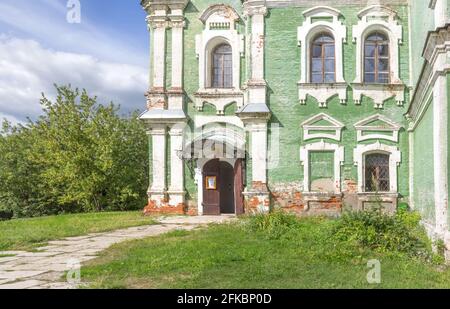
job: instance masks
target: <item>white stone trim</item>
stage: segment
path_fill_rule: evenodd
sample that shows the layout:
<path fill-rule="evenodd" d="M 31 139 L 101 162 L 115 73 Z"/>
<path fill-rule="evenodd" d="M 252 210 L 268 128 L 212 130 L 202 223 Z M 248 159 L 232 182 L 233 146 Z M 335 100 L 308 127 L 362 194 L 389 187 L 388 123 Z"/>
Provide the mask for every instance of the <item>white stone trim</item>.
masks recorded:
<path fill-rule="evenodd" d="M 362 95 L 372 98 L 375 102 L 375 108 L 382 108 L 384 101 L 395 96 L 398 105 L 403 105 L 404 101 L 404 87 L 403 83 L 400 79 L 399 56 L 399 48 L 403 41 L 403 31 L 402 27 L 397 20 L 397 13 L 388 7 L 379 5 L 376 5 L 365 8 L 357 14 L 360 20 L 353 28 L 352 33 L 353 43 L 356 43 L 356 77 L 353 83 L 353 90 L 355 104 L 360 104 Z M 372 31 L 379 31 L 384 33 L 388 36 L 390 44 L 389 46 L 390 56 L 390 84 L 386 85 L 370 84 L 364 84 L 364 45 L 365 39 Z"/>
<path fill-rule="evenodd" d="M 357 122 L 354 126 L 357 131 L 357 141 L 359 142 L 374 139 L 382 139 L 398 143 L 399 139 L 399 132 L 402 127 L 400 125 L 384 116 L 379 114 L 376 114 Z M 391 136 L 383 134 L 376 133 L 363 135 L 364 132 L 370 132 L 372 131 L 380 131 L 391 132 L 392 134 Z M 377 120 L 383 122 L 385 125 L 378 126 L 374 126 L 368 125 L 372 122 Z"/>
<path fill-rule="evenodd" d="M 313 83 L 315 84 L 307 83 L 300 83 L 299 81 L 298 85 L 299 101 L 301 105 L 306 105 L 307 96 L 309 95 L 315 98 L 319 102 L 319 107 L 324 108 L 328 107 L 328 100 L 337 95 L 341 104 L 346 104 L 347 100 L 347 87 L 348 87 L 346 83 L 327 83 L 323 84 Z"/>
<path fill-rule="evenodd" d="M 236 116 L 211 116 L 197 115 L 196 114 L 194 123 L 196 128 L 200 128 L 210 124 L 224 123 L 228 124 L 244 129 L 244 124 L 240 118 Z"/>
<path fill-rule="evenodd" d="M 185 199 L 184 180 L 184 162 L 178 153 L 181 153 L 183 149 L 183 143 L 184 125 L 175 124 L 169 129 L 170 141 L 170 163 L 171 183 L 168 191 L 169 197 L 169 206 L 177 206 L 184 203 Z"/>
<path fill-rule="evenodd" d="M 345 127 L 344 124 L 328 115 L 324 113 L 321 113 L 310 118 L 303 122 L 301 125 L 304 131 L 304 135 L 303 139 L 304 141 L 317 138 L 325 138 L 332 139 L 337 141 L 341 141 L 341 137 L 342 129 Z M 313 124 L 321 120 L 324 120 L 330 123 L 330 125 L 315 125 Z M 310 133 L 310 131 L 325 131 L 324 133 Z M 326 133 L 326 131 L 334 131 L 336 132 L 333 134 Z"/>
<path fill-rule="evenodd" d="M 332 8 L 323 6 L 318 6 L 303 12 L 306 19 L 302 25 L 303 26 L 298 27 L 298 43 L 301 48 L 301 76 L 300 83 L 310 83 L 310 51 L 310 42 L 316 35 L 322 32 L 327 32 L 333 35 L 335 42 L 336 79 L 336 83 L 343 83 L 345 82 L 343 74 L 343 45 L 346 41 L 347 27 L 339 21 L 340 12 Z M 332 18 L 332 22 L 320 20 L 315 22 L 311 19 L 317 17 L 328 17 Z"/>
<path fill-rule="evenodd" d="M 238 33 L 236 29 L 236 21 L 240 18 L 234 9 L 227 5 L 219 4 L 208 7 L 199 19 L 206 25 L 201 34 L 196 35 L 196 54 L 199 61 L 199 92 L 205 92 L 205 89 L 210 88 L 211 84 L 211 54 L 214 48 L 220 44 L 227 43 L 231 46 L 233 57 L 233 91 L 240 91 L 240 58 L 243 57 L 245 49 L 244 36 Z M 225 29 L 216 29 L 212 26 L 217 24 L 226 25 Z"/>
<path fill-rule="evenodd" d="M 224 115 L 224 111 L 227 106 L 236 103 L 238 109 L 242 108 L 244 104 L 244 97 L 243 92 L 232 89 L 204 89 L 200 90 L 194 94 L 195 100 L 195 106 L 198 111 L 202 111 L 205 103 L 212 104 L 216 109 L 217 115 Z"/>
<path fill-rule="evenodd" d="M 435 218 L 436 232 L 441 239 L 448 230 L 448 144 L 448 109 L 447 76 L 439 76 L 433 88 L 433 130 L 434 176 Z"/>
<path fill-rule="evenodd" d="M 403 106 L 405 99 L 405 95 L 404 91 L 405 87 L 403 84 L 374 84 L 352 83 L 353 93 L 353 100 L 356 105 L 360 105 L 362 100 L 362 95 L 366 96 L 370 98 L 374 101 L 374 109 L 382 109 L 384 106 L 384 102 L 389 99 L 395 97 L 396 104 L 399 106 Z"/>
<path fill-rule="evenodd" d="M 344 147 L 336 144 L 326 143 L 322 140 L 322 141 L 315 143 L 305 145 L 300 148 L 300 160 L 304 168 L 304 192 L 310 192 L 310 170 L 309 153 L 312 151 L 334 151 L 334 178 L 335 184 L 334 188 L 336 193 L 341 193 L 341 166 L 344 161 Z"/>
<path fill-rule="evenodd" d="M 358 193 L 365 193 L 365 172 L 364 174 L 365 166 L 365 155 L 373 153 L 382 153 L 389 154 L 389 161 L 390 183 L 390 193 L 397 193 L 398 187 L 397 168 L 401 161 L 401 153 L 396 146 L 390 146 L 380 143 L 378 140 L 376 143 L 367 145 L 358 145 L 354 150 L 354 163 L 357 167 L 358 175 Z"/>
<path fill-rule="evenodd" d="M 343 45 L 346 41 L 347 33 L 347 26 L 338 20 L 342 13 L 337 10 L 330 7 L 322 6 L 318 6 L 302 12 L 306 19 L 298 29 L 298 44 L 301 48 L 300 71 L 301 77 L 298 86 L 300 104 L 306 104 L 307 94 L 318 100 L 320 107 L 326 107 L 326 101 L 338 94 L 341 104 L 345 104 L 347 100 L 347 86 L 344 79 L 343 66 Z M 310 73 L 310 51 L 311 41 L 315 36 L 323 31 L 333 35 L 335 42 L 335 73 L 336 79 L 335 83 L 323 84 L 311 84 Z M 332 19 L 332 21 L 323 20 L 313 21 L 316 17 L 321 18 L 323 17 Z"/>

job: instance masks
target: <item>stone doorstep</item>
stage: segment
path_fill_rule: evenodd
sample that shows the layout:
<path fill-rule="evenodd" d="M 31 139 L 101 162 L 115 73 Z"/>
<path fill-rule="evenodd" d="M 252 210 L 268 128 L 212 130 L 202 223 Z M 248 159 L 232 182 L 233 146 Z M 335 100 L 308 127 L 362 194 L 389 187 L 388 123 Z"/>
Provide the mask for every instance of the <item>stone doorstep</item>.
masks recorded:
<path fill-rule="evenodd" d="M 76 289 L 76 286 L 73 286 L 67 283 L 44 283 L 46 284 L 31 287 L 26 289 L 34 290 L 38 289 L 41 290 L 50 289 L 61 290 Z"/>
<path fill-rule="evenodd" d="M 45 252 L 30 252 L 22 253 L 16 256 L 19 257 L 52 257 L 57 255 L 62 253 L 60 252 L 54 251 L 48 252 L 49 251 Z"/>
<path fill-rule="evenodd" d="M 32 277 L 30 279 L 42 281 L 57 282 L 63 277 L 64 273 L 59 271 L 50 271 L 40 275 Z"/>
<path fill-rule="evenodd" d="M 79 241 L 88 239 L 92 237 L 93 236 L 86 235 L 85 236 L 69 237 L 63 239 L 61 240 L 70 241 Z"/>
<path fill-rule="evenodd" d="M 0 266 L 7 266 L 16 265 L 27 264 L 40 263 L 45 260 L 48 260 L 48 258 L 44 257 L 25 257 L 15 260 L 11 261 L 0 264 Z"/>
<path fill-rule="evenodd" d="M 33 277 L 44 273 L 48 271 L 45 271 L 40 270 L 38 271 L 0 271 L 0 279 L 12 279 L 16 280 L 26 278 Z"/>
<path fill-rule="evenodd" d="M 28 280 L 24 281 L 20 281 L 12 283 L 0 285 L 0 289 L 26 289 L 38 286 L 45 284 L 45 282 L 36 280 Z"/>
<path fill-rule="evenodd" d="M 26 253 L 26 251 L 0 251 L 0 255 L 17 255 L 22 253 Z"/>
<path fill-rule="evenodd" d="M 0 279 L 0 288 L 1 286 L 2 285 L 8 283 L 14 282 L 16 280 L 12 279 Z"/>
<path fill-rule="evenodd" d="M 0 258 L 0 266 L 3 263 L 14 261 L 19 259 L 19 257 L 2 257 L 4 258 Z"/>

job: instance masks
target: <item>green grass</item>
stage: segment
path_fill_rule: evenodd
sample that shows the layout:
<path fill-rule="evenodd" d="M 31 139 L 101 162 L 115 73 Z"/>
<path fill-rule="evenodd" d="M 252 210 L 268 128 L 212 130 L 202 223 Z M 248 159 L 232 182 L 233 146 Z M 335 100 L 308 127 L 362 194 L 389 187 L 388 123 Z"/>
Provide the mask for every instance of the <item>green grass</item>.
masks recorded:
<path fill-rule="evenodd" d="M 19 219 L 0 222 L 0 251 L 11 250 L 31 250 L 40 245 L 44 244 L 48 241 L 73 236 L 78 236 L 92 233 L 108 231 L 117 229 L 154 223 L 154 219 L 142 216 L 141 212 L 133 211 L 135 212 L 112 212 L 64 215 L 25 219 Z"/>
<path fill-rule="evenodd" d="M 242 222 L 226 225 L 215 225 L 205 229 L 190 232 L 178 231 L 156 237 L 118 244 L 105 251 L 99 258 L 88 263 L 82 270 L 82 279 L 93 288 L 450 288 L 450 270 L 442 265 L 431 263 L 399 253 L 381 253 L 366 249 L 351 243 L 337 241 L 329 235 L 336 222 L 328 219 L 310 218 L 300 220 L 298 226 L 281 237 L 270 238 L 262 231 L 256 231 L 243 227 Z M 378 259 L 381 263 L 381 284 L 368 284 L 366 279 L 368 271 L 367 262 L 372 259 Z"/>

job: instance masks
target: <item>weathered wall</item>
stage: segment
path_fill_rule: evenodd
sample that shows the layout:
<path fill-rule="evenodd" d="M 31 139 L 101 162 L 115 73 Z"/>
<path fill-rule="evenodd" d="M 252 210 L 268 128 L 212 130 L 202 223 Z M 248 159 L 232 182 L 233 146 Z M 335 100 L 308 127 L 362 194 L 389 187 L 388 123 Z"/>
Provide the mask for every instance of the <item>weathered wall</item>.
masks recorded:
<path fill-rule="evenodd" d="M 434 186 L 433 133 L 433 103 L 431 98 L 427 109 L 422 119 L 413 133 L 414 145 L 413 153 L 414 161 L 414 167 L 413 171 L 414 185 L 413 194 L 414 206 L 416 210 L 420 211 L 425 221 L 433 225 L 435 222 Z"/>
<path fill-rule="evenodd" d="M 356 122 L 378 112 L 407 127 L 406 121 L 403 115 L 407 111 L 407 106 L 398 107 L 393 100 L 386 101 L 384 110 L 379 111 L 375 110 L 372 100 L 364 97 L 361 106 L 354 105 L 351 89 L 349 88 L 347 105 L 341 105 L 337 97 L 333 98 L 326 109 L 319 108 L 315 98 L 308 98 L 307 104 L 303 106 L 298 103 L 298 96 L 297 83 L 300 78 L 300 49 L 297 45 L 297 27 L 301 25 L 304 19 L 302 12 L 310 7 L 298 7 L 285 9 L 271 9 L 266 21 L 266 77 L 269 88 L 268 105 L 273 113 L 272 122 L 280 125 L 280 156 L 279 165 L 269 171 L 269 185 L 274 192 L 285 189 L 293 191 L 285 199 L 291 200 L 293 204 L 298 203 L 299 192 L 303 189 L 293 190 L 294 186 L 303 180 L 303 170 L 299 156 L 299 148 L 305 144 L 302 140 L 302 132 L 299 125 L 312 115 L 324 112 L 345 124 L 342 143 L 345 147 L 345 162 L 341 170 L 344 190 L 350 191 L 355 190 L 356 175 L 357 171 L 353 159 L 353 150 L 356 146 L 356 132 L 353 126 Z M 347 42 L 344 46 L 344 78 L 350 84 L 355 78 L 355 65 L 356 51 L 351 36 L 351 27 L 358 22 L 357 12 L 363 7 L 358 5 L 350 6 L 345 7 L 335 6 L 344 16 L 343 22 L 348 26 Z M 404 83 L 409 84 L 408 6 L 397 6 L 393 7 L 399 15 L 399 22 L 403 25 L 404 41 L 400 48 L 400 77 Z M 399 167 L 399 193 L 404 196 L 408 196 L 409 192 L 408 171 L 408 135 L 403 129 L 400 133 L 400 149 L 402 153 L 402 161 Z M 409 102 L 409 94 L 407 93 L 405 102 Z M 382 142 L 387 144 L 396 145 L 387 141 Z M 308 143 L 318 141 L 309 139 Z M 373 140 L 365 143 L 373 143 Z"/>
<path fill-rule="evenodd" d="M 398 107 L 393 99 L 386 102 L 383 110 L 375 110 L 371 99 L 364 97 L 360 106 L 353 104 L 351 87 L 348 91 L 348 103 L 342 106 L 337 98 L 330 99 L 327 109 L 319 108 L 315 98 L 308 98 L 306 105 L 299 105 L 297 83 L 300 78 L 300 49 L 297 45 L 297 29 L 304 20 L 302 12 L 312 7 L 312 5 L 270 9 L 266 21 L 266 79 L 268 83 L 268 104 L 273 114 L 270 122 L 280 125 L 280 141 L 279 164 L 268 171 L 269 186 L 274 194 L 275 202 L 287 207 L 303 207 L 302 197 L 300 193 L 303 189 L 303 169 L 300 162 L 299 149 L 303 144 L 300 124 L 312 115 L 324 112 L 344 123 L 343 138 L 340 144 L 345 145 L 345 161 L 341 169 L 343 189 L 347 192 L 355 192 L 356 188 L 357 171 L 354 165 L 353 150 L 356 146 L 356 132 L 353 125 L 360 120 L 376 113 L 382 114 L 406 127 L 406 122 L 403 116 L 408 106 Z M 201 113 L 194 108 L 194 94 L 199 88 L 198 60 L 195 51 L 195 36 L 201 33 L 204 25 L 199 19 L 200 14 L 214 1 L 200 0 L 191 0 L 185 11 L 187 23 L 184 35 L 184 88 L 187 95 L 186 110 L 190 119 L 194 119 L 196 115 L 215 115 L 215 109 L 206 105 Z M 352 41 L 352 26 L 358 22 L 357 13 L 368 4 L 364 1 L 358 1 L 354 4 L 334 5 L 345 16 L 341 19 L 347 25 L 347 42 L 344 46 L 344 77 L 348 84 L 355 79 L 355 45 Z M 409 84 L 409 48 L 408 5 L 396 5 L 392 7 L 398 13 L 399 21 L 403 26 L 403 43 L 400 48 L 400 77 L 405 84 Z M 408 138 L 406 132 L 401 130 L 399 144 L 383 141 L 386 144 L 399 146 L 402 153 L 402 160 L 398 172 L 399 193 L 403 196 L 408 196 Z M 197 189 L 192 172 L 186 163 L 185 176 L 188 204 L 193 207 L 196 205 Z M 168 29 L 166 51 L 166 84 L 169 88 L 171 82 L 171 35 Z M 246 63 L 247 53 L 241 62 L 241 84 L 248 79 L 248 67 Z M 223 0 L 219 2 L 230 5 L 242 16 L 242 3 L 237 0 Z M 238 33 L 246 33 L 246 20 L 241 20 L 238 25 Z M 246 168 L 247 182 L 251 181 L 251 160 L 248 160 Z M 235 106 L 227 109 L 226 114 L 232 114 L 235 110 Z M 406 92 L 405 102 L 409 102 L 409 93 Z M 271 141 L 272 134 L 269 126 L 269 145 Z M 169 178 L 170 165 L 166 170 Z M 319 140 L 311 140 L 307 143 L 315 142 Z M 188 123 L 193 128 L 193 122 Z M 166 147 L 171 147 L 169 141 Z M 373 140 L 364 143 L 373 143 Z"/>
<path fill-rule="evenodd" d="M 410 6 L 411 38 L 412 36 L 411 45 L 411 66 L 412 84 L 416 85 L 420 75 L 424 61 L 422 54 L 427 36 L 429 31 L 434 30 L 434 14 L 433 10 L 429 8 L 429 0 L 410 0 Z"/>

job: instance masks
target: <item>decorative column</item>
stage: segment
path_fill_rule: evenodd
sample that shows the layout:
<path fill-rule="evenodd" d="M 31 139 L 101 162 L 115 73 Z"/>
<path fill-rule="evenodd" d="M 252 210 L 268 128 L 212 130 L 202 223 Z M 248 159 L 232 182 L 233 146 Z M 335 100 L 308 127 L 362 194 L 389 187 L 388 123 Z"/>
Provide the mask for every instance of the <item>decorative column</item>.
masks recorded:
<path fill-rule="evenodd" d="M 267 146 L 268 148 L 267 135 L 267 123 L 271 113 L 258 113 L 260 114 L 249 115 L 247 116 L 242 114 L 240 115 L 244 122 L 246 130 L 250 133 L 250 147 L 249 151 L 250 155 L 252 172 L 252 179 L 251 184 L 244 193 L 246 204 L 246 212 L 254 213 L 257 212 L 268 212 L 270 209 L 270 196 L 267 185 L 267 177 L 268 155 Z"/>
<path fill-rule="evenodd" d="M 169 16 L 170 20 L 170 24 L 172 31 L 172 59 L 171 88 L 168 92 L 169 98 L 169 109 L 183 109 L 183 35 L 185 24 L 185 19 L 183 15 L 183 8 L 172 8 L 172 12 Z"/>
<path fill-rule="evenodd" d="M 251 144 L 252 168 L 252 182 L 254 187 L 261 188 L 266 186 L 267 182 L 267 121 L 261 120 L 262 121 L 255 122 L 249 125 L 249 129 L 251 136 Z"/>
<path fill-rule="evenodd" d="M 261 1 L 259 1 L 256 5 L 251 2 L 253 1 L 247 1 L 244 5 L 244 14 L 248 17 L 251 24 L 250 44 L 251 56 L 250 54 L 251 72 L 250 78 L 247 83 L 248 91 L 248 101 L 251 103 L 266 103 L 266 87 L 264 61 L 265 37 L 265 17 L 267 14 L 267 7 L 260 5 Z"/>
<path fill-rule="evenodd" d="M 166 137 L 167 130 L 164 124 L 159 125 L 153 124 L 148 134 L 152 136 L 152 163 L 153 179 L 152 184 L 148 193 L 150 201 L 157 207 L 165 206 L 164 205 L 166 201 L 165 195 L 166 193 Z"/>
<path fill-rule="evenodd" d="M 447 225 L 448 199 L 448 123 L 447 80 L 446 75 L 439 75 L 434 86 L 433 93 L 433 129 L 434 151 L 434 162 L 435 206 L 436 233 L 439 238 L 443 239 L 448 230 Z"/>
<path fill-rule="evenodd" d="M 171 159 L 171 182 L 170 187 L 168 192 L 169 196 L 169 206 L 184 207 L 185 196 L 184 185 L 184 163 L 181 154 L 183 147 L 183 139 L 184 125 L 174 124 L 169 131 L 171 148 L 170 153 Z"/>
<path fill-rule="evenodd" d="M 147 94 L 147 109 L 166 109 L 165 80 L 165 63 L 166 35 L 168 24 L 166 13 L 167 9 L 165 6 L 156 6 L 152 14 L 147 17 L 147 21 L 150 32 L 151 30 L 152 64 L 152 72 L 150 78 L 150 82 L 151 86 L 149 91 Z"/>

